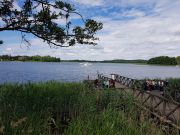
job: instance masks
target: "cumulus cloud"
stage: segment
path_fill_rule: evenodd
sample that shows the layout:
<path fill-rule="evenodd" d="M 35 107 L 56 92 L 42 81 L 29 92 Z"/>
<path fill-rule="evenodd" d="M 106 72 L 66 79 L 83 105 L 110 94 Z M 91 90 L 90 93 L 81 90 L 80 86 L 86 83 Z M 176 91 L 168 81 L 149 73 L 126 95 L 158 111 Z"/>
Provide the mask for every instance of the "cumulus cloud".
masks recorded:
<path fill-rule="evenodd" d="M 177 29 L 179 24 L 177 19 L 172 21 L 171 18 L 159 18 L 159 16 L 155 17 L 151 17 L 147 16 L 146 17 L 134 19 L 134 20 L 123 22 L 125 21 L 115 21 L 111 20 L 104 23 L 104 27 L 106 31 L 109 34 L 101 36 L 101 40 L 100 44 L 103 44 L 104 48 L 104 54 L 105 52 L 107 57 L 113 54 L 116 58 L 120 58 L 131 59 L 140 58 L 147 59 L 154 56 L 162 55 L 166 55 L 175 56 L 179 55 L 180 48 L 179 44 L 180 42 L 180 38 L 178 34 L 176 33 L 180 32 Z M 168 47 L 171 46 L 171 49 Z"/>
<path fill-rule="evenodd" d="M 141 17 L 145 16 L 145 13 L 141 11 L 136 9 L 132 9 L 132 10 L 127 11 L 121 14 L 122 17 Z"/>
<path fill-rule="evenodd" d="M 110 0 L 112 1 L 106 0 L 78 0 L 79 4 L 87 5 L 84 7 L 79 6 L 79 10 L 82 10 L 84 15 L 87 16 L 91 15 L 92 18 L 97 20 L 103 22 L 104 26 L 103 30 L 98 33 L 100 40 L 97 46 L 84 46 L 77 45 L 77 46 L 68 48 L 50 49 L 48 45 L 38 39 L 32 39 L 31 42 L 32 46 L 29 50 L 22 48 L 24 49 L 13 48 L 13 54 L 23 54 L 34 55 L 38 54 L 43 55 L 49 55 L 59 57 L 63 59 L 88 59 L 93 60 L 116 59 L 148 59 L 155 56 L 166 55 L 171 56 L 175 56 L 179 55 L 180 49 L 180 20 L 179 16 L 180 8 L 180 1 L 178 0 L 171 1 L 171 0 Z M 61 24 L 60 20 L 56 21 Z M 9 44 L 8 46 L 13 47 Z M 5 47 L 4 50 L 7 51 Z M 88 6 L 86 10 L 86 6 Z M 76 4 L 77 2 L 73 3 Z"/>
<path fill-rule="evenodd" d="M 8 54 L 9 55 L 13 53 L 13 49 L 9 47 L 8 48 L 4 48 L 6 49 L 1 53 L 5 54 Z"/>
<path fill-rule="evenodd" d="M 99 6 L 103 4 L 103 0 L 77 0 L 77 2 L 85 5 L 95 6 Z"/>

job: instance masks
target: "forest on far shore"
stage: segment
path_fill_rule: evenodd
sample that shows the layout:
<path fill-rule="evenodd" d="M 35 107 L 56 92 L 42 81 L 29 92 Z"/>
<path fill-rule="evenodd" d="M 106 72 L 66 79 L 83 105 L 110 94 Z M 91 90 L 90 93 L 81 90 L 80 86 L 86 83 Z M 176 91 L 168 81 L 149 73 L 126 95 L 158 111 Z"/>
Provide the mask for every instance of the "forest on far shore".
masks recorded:
<path fill-rule="evenodd" d="M 158 57 L 154 57 L 148 60 L 139 59 L 135 60 L 125 60 L 121 59 L 111 60 L 100 61 L 103 63 L 133 63 L 137 64 L 135 63 L 140 64 L 148 64 L 163 65 L 180 65 L 180 56 L 176 57 L 160 56 Z"/>
<path fill-rule="evenodd" d="M 3 55 L 1 56 L 0 57 L 0 61 L 28 61 L 43 62 L 59 62 L 62 60 L 59 58 L 48 56 L 38 56 L 40 55 L 32 56 L 13 56 L 7 55 Z"/>
<path fill-rule="evenodd" d="M 27 61 L 44 62 L 82 62 L 99 63 L 125 63 L 144 64 L 148 64 L 165 65 L 180 65 L 180 56 L 175 57 L 171 57 L 165 56 L 154 57 L 148 60 L 139 59 L 131 60 L 120 59 L 110 60 L 97 61 L 85 60 L 62 60 L 59 58 L 54 57 L 50 56 L 41 56 L 37 55 L 33 56 L 13 56 L 7 55 L 3 55 L 1 56 L 0 57 L 0 61 Z"/>
<path fill-rule="evenodd" d="M 180 65 L 180 56 L 176 57 L 161 56 L 157 57 L 155 57 L 148 60 L 147 63 L 147 64 L 151 64 L 166 65 Z"/>

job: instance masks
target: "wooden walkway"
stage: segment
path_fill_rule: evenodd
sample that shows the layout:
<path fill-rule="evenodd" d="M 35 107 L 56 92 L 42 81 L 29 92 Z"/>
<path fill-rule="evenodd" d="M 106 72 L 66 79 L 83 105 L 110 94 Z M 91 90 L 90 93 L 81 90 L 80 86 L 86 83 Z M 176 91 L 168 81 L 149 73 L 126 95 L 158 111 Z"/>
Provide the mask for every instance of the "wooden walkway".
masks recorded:
<path fill-rule="evenodd" d="M 137 80 L 132 79 L 117 75 L 113 74 L 115 75 L 111 78 L 106 77 L 100 74 L 98 76 L 99 81 L 100 80 L 109 80 L 113 78 L 115 81 L 115 88 L 118 89 L 122 90 L 129 93 L 132 93 L 135 98 L 136 104 L 143 109 L 147 110 L 156 117 L 163 123 L 165 123 L 174 127 L 180 131 L 180 103 L 170 100 L 167 99 L 162 96 L 160 91 L 154 91 L 150 92 L 141 90 L 134 87 L 133 86 L 136 82 L 137 84 Z"/>

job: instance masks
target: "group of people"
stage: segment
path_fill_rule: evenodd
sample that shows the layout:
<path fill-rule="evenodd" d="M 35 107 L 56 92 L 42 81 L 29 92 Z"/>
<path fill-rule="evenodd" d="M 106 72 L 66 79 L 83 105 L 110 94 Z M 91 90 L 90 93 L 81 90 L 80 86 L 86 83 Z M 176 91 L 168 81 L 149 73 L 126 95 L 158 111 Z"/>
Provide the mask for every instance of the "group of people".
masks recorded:
<path fill-rule="evenodd" d="M 100 87 L 105 88 L 115 88 L 115 81 L 113 79 L 107 80 L 103 80 L 101 83 L 97 78 L 95 81 L 94 79 L 94 84 L 96 88 Z"/>
<path fill-rule="evenodd" d="M 144 83 L 144 90 L 147 91 L 157 90 L 162 91 L 164 90 L 164 87 L 168 85 L 168 82 L 167 81 L 163 81 L 159 80 L 160 81 L 150 80 L 146 80 Z"/>
<path fill-rule="evenodd" d="M 143 83 L 143 89 L 146 91 L 151 91 L 155 90 L 164 91 L 164 87 L 168 85 L 168 82 L 167 81 L 159 80 L 145 80 Z M 94 86 L 97 88 L 115 88 L 115 80 L 111 79 L 107 80 L 100 80 L 96 79 L 95 81 L 94 79 Z"/>

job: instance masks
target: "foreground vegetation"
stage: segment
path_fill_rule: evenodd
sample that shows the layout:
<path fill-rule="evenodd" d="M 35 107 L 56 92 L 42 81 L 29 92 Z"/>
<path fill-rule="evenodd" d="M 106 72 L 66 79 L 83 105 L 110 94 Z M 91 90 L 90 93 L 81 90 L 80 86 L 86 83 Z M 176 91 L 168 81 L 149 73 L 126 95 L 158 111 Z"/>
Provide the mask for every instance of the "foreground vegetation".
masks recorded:
<path fill-rule="evenodd" d="M 53 132 L 57 132 L 58 134 L 73 135 L 154 135 L 154 134 L 158 135 L 162 134 L 161 130 L 157 129 L 154 125 L 146 120 L 140 120 L 139 113 L 141 112 L 133 105 L 133 98 L 129 95 L 113 90 L 96 90 L 96 91 L 88 89 L 84 84 L 72 83 L 45 82 L 47 83 L 25 84 L 6 84 L 0 85 L 0 134 L 7 135 L 49 135 Z"/>
<path fill-rule="evenodd" d="M 168 85 L 165 89 L 165 97 L 171 99 L 172 99 L 180 103 L 180 78 L 169 78 L 171 79 L 167 79 L 168 83 Z"/>

